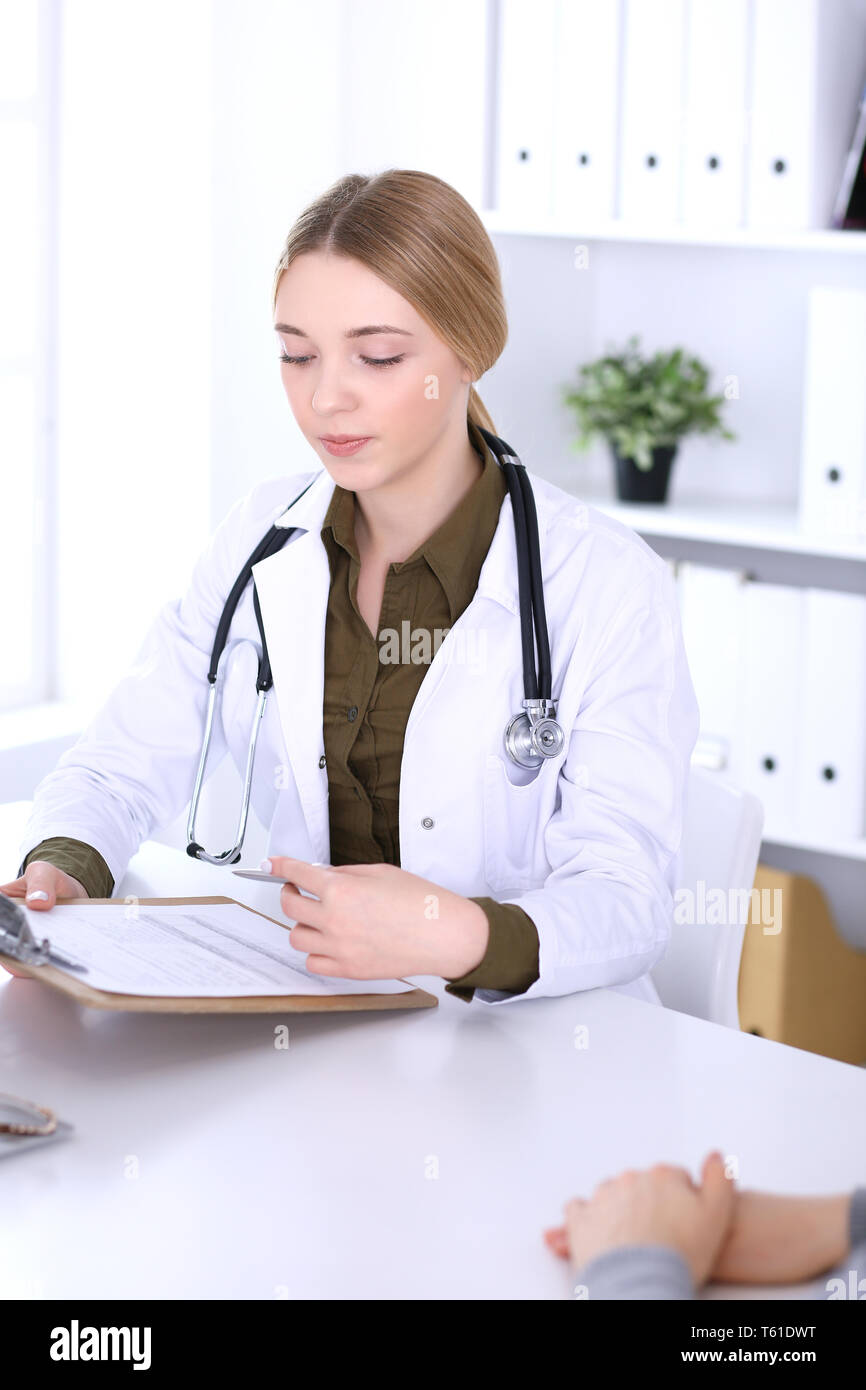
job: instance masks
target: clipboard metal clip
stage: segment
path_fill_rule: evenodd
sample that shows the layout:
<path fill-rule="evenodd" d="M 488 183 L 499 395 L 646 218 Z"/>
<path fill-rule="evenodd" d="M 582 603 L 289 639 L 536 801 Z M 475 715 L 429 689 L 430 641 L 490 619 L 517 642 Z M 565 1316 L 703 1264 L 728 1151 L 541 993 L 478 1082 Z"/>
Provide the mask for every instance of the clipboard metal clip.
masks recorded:
<path fill-rule="evenodd" d="M 65 956 L 52 948 L 47 937 L 40 942 L 34 936 L 26 915 L 14 900 L 0 893 L 0 952 L 28 965 L 38 966 L 51 964 L 86 973 L 87 967 Z"/>

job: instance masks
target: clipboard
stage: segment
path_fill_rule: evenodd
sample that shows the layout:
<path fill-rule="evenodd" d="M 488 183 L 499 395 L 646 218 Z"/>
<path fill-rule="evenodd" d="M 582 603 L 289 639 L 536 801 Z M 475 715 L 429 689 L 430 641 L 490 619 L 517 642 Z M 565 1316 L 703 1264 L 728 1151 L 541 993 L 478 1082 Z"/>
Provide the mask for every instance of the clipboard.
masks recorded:
<path fill-rule="evenodd" d="M 396 1010 L 438 1007 L 437 996 L 418 987 L 396 994 L 306 995 L 288 995 L 186 997 L 150 996 L 117 993 L 95 988 L 54 964 L 33 964 L 4 949 L 0 949 L 0 961 L 9 960 L 17 972 L 41 981 L 79 1003 L 95 1008 L 118 1011 L 170 1013 L 287 1013 Z M 142 898 L 136 900 L 143 906 L 178 906 L 198 904 L 235 904 L 271 922 L 275 919 L 228 896 L 194 896 Z M 89 898 L 88 905 L 125 905 L 126 898 Z M 56 904 L 74 903 L 81 906 L 81 898 L 57 897 Z"/>

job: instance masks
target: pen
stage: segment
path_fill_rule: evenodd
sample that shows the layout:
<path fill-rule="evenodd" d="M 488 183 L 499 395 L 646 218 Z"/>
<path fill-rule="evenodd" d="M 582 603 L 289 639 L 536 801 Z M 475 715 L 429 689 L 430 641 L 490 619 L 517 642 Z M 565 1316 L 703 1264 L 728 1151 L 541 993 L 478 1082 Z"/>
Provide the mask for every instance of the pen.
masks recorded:
<path fill-rule="evenodd" d="M 257 870 L 243 870 L 233 869 L 232 873 L 238 876 L 255 880 L 284 883 L 292 881 L 283 876 Z"/>
<path fill-rule="evenodd" d="M 233 869 L 232 873 L 238 876 L 250 879 L 284 884 L 293 882 L 294 881 L 283 876 L 258 870 L 243 870 Z M 315 897 L 316 895 L 310 893 L 302 888 L 299 888 L 299 892 L 304 896 Z"/>

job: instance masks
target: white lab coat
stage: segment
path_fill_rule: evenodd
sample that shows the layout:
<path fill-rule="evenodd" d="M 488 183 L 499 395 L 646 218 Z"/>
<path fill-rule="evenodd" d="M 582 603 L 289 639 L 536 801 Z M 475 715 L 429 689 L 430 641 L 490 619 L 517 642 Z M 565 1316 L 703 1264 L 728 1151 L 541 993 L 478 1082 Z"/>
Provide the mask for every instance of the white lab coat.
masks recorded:
<path fill-rule="evenodd" d="M 509 718 L 522 710 L 523 686 L 515 540 L 510 499 L 506 495 L 474 597 L 435 653 L 409 714 L 402 757 L 399 808 L 400 866 L 466 896 L 486 895 L 524 907 L 539 934 L 539 978 L 522 994 L 478 989 L 474 998 L 490 1005 L 614 984 L 657 1003 L 648 974 L 669 940 L 690 757 L 698 732 L 698 708 L 686 661 L 674 585 L 665 563 L 633 531 L 530 471 L 538 516 L 557 717 L 567 735 L 562 753 L 533 772 L 517 769 L 503 754 L 503 731 Z M 251 800 L 262 826 L 270 827 L 269 853 L 329 863 L 328 774 L 323 765 L 324 634 L 330 574 L 320 530 L 334 487 L 326 468 L 302 474 L 268 479 L 235 504 L 196 563 L 186 594 L 161 608 L 131 668 L 86 731 L 37 787 L 20 856 L 49 836 L 70 836 L 95 846 L 118 883 L 141 842 L 170 822 L 188 805 L 200 750 L 210 654 L 223 603 L 241 567 L 272 522 L 299 528 L 278 553 L 256 564 L 254 571 L 274 679 L 259 738 Z M 210 749 L 209 774 L 228 750 L 242 771 L 255 707 L 256 650 L 246 641 L 226 653 L 221 718 Z M 236 612 L 229 638 L 258 638 L 249 584 Z"/>

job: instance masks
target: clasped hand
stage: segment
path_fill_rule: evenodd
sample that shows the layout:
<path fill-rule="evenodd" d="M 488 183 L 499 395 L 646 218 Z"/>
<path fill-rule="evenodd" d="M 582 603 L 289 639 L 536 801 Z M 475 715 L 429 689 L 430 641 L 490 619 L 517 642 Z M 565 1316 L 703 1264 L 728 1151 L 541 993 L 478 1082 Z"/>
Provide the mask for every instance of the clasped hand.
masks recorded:
<path fill-rule="evenodd" d="M 811 1197 L 738 1190 L 728 1176 L 722 1154 L 716 1150 L 703 1160 L 700 1181 L 695 1183 L 687 1169 L 662 1162 L 645 1171 L 629 1170 L 599 1184 L 590 1199 L 574 1198 L 565 1204 L 565 1224 L 545 1230 L 545 1242 L 557 1255 L 570 1260 L 576 1271 L 606 1251 L 631 1245 L 660 1245 L 678 1252 L 686 1262 L 697 1288 L 709 1279 L 739 1283 L 791 1283 L 809 1279 L 839 1263 L 849 1247 L 851 1194 Z"/>
<path fill-rule="evenodd" d="M 685 1168 L 661 1163 L 646 1171 L 629 1170 L 598 1185 L 592 1199 L 574 1198 L 565 1205 L 566 1226 L 549 1229 L 545 1234 L 548 1245 L 559 1255 L 569 1256 L 577 1269 L 609 1250 L 626 1245 L 661 1245 L 677 1250 L 684 1258 L 698 1287 L 708 1279 L 734 1217 L 735 1187 L 727 1176 L 722 1155 L 714 1151 L 704 1160 L 700 1184 L 695 1183 Z"/>
<path fill-rule="evenodd" d="M 296 924 L 289 930 L 292 947 L 308 955 L 306 966 L 314 974 L 352 979 L 390 979 L 416 974 L 432 974 L 455 980 L 479 964 L 486 952 L 489 929 L 487 916 L 478 904 L 419 876 L 386 863 L 335 866 L 314 864 L 284 856 L 273 856 L 261 866 L 289 880 L 280 891 L 280 908 Z M 306 897 L 300 889 L 316 896 Z"/>

